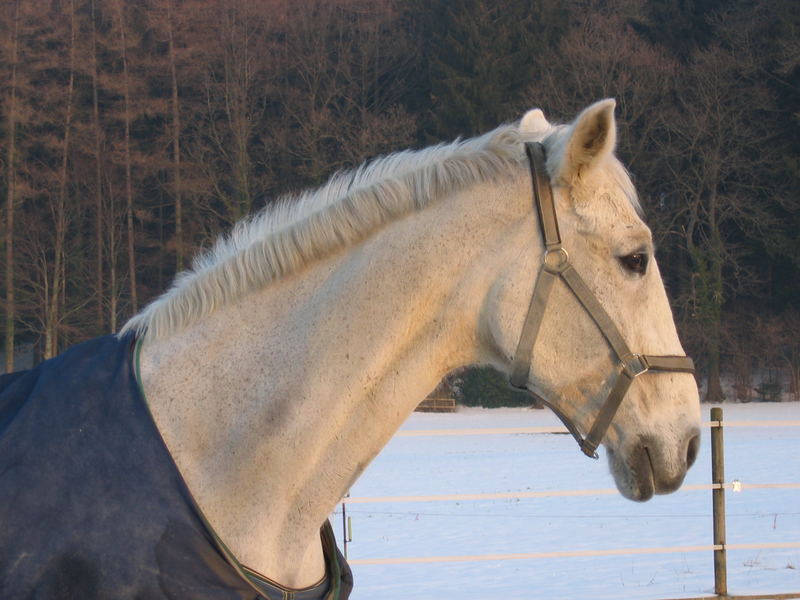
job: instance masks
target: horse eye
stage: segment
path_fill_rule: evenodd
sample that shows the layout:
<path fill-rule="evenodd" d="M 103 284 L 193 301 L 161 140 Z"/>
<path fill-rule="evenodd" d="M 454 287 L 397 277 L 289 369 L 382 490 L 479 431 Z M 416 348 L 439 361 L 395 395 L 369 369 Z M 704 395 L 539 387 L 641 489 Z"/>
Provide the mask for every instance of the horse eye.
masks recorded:
<path fill-rule="evenodd" d="M 648 260 L 648 255 L 644 253 L 635 253 L 619 258 L 624 268 L 633 273 L 642 274 L 646 271 Z"/>

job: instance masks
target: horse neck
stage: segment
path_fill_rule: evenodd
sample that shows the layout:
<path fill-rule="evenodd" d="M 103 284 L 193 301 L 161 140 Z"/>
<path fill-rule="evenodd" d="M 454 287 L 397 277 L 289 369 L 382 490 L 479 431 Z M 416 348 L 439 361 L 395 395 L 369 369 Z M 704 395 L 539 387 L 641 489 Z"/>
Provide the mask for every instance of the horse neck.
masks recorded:
<path fill-rule="evenodd" d="M 358 246 L 321 261 L 221 309 L 182 333 L 144 344 L 142 358 L 143 383 L 154 417 L 189 487 L 213 527 L 241 562 L 289 586 L 312 584 L 322 573 L 318 529 L 342 496 L 415 407 L 449 370 L 478 359 L 476 332 L 483 296 L 506 224 L 494 214 L 483 223 L 469 209 L 478 204 L 466 193 L 462 199 L 436 205 L 392 224 Z"/>

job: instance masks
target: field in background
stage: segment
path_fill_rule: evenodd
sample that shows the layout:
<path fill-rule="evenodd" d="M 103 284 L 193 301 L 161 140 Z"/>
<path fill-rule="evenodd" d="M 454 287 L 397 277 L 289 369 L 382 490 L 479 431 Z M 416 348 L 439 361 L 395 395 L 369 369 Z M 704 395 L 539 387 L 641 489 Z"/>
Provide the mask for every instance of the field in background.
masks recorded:
<path fill-rule="evenodd" d="M 348 546 L 349 559 L 521 553 L 711 545 L 711 491 L 681 491 L 640 504 L 627 501 L 616 493 L 573 497 L 434 502 L 350 504 L 346 513 L 352 517 L 353 540 Z M 356 565 L 353 600 L 472 599 L 622 599 L 654 600 L 712 594 L 714 581 L 711 551 L 665 554 L 399 565 Z M 615 487 L 603 456 L 599 462 L 584 458 L 568 435 L 525 434 L 513 435 L 425 437 L 395 437 L 354 486 L 351 496 L 362 497 L 565 490 L 605 490 Z M 747 483 L 800 483 L 800 430 L 795 427 L 767 428 L 726 428 L 726 480 Z M 800 490 L 746 490 L 727 493 L 728 544 L 800 542 Z M 730 593 L 800 592 L 800 549 L 728 551 L 728 585 Z M 557 426 L 558 422 L 550 412 L 520 409 L 462 409 L 456 414 L 412 414 L 403 430 Z M 800 420 L 800 403 L 723 405 L 726 420 Z M 687 477 L 686 484 L 710 484 L 710 448 L 707 428 L 698 462 Z M 332 518 L 341 545 L 341 513 Z M 708 421 L 709 406 L 703 405 L 703 418 Z"/>

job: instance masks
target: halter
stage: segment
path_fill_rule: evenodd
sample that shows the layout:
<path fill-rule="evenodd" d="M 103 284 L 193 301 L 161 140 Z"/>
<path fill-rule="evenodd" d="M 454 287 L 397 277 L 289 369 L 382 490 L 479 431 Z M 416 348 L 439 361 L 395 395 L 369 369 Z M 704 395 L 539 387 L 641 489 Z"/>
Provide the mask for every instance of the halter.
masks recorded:
<path fill-rule="evenodd" d="M 545 247 L 542 270 L 538 274 L 530 304 L 511 367 L 510 383 L 513 387 L 525 391 L 544 403 L 557 415 L 577 441 L 582 451 L 589 457 L 598 458 L 597 449 L 612 421 L 627 391 L 635 378 L 649 371 L 695 373 L 693 361 L 687 356 L 658 356 L 639 354 L 631 351 L 615 324 L 584 281 L 571 265 L 568 253 L 562 244 L 550 182 L 546 174 L 544 146 L 540 143 L 526 143 L 525 147 L 530 163 L 534 199 Z M 559 278 L 563 281 L 594 321 L 617 357 L 617 377 L 586 438 L 582 437 L 575 424 L 551 402 L 539 396 L 527 388 L 528 379 L 534 346 L 553 284 Z"/>

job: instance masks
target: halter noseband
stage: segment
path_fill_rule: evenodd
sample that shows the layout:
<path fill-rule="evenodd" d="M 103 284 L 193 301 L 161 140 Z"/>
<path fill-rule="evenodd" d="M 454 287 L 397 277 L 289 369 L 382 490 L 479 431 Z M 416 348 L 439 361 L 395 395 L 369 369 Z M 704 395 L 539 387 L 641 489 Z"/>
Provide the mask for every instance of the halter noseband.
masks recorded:
<path fill-rule="evenodd" d="M 510 384 L 534 396 L 548 406 L 562 421 L 588 457 L 598 458 L 597 449 L 612 421 L 628 389 L 635 378 L 649 371 L 695 373 L 693 361 L 687 356 L 658 356 L 638 354 L 631 351 L 615 324 L 584 281 L 571 265 L 568 253 L 562 245 L 551 187 L 545 166 L 545 151 L 542 143 L 526 143 L 525 148 L 529 159 L 532 178 L 534 204 L 537 211 L 545 247 L 542 270 L 538 274 L 530 304 L 511 367 Z M 619 360 L 617 378 L 587 436 L 583 438 L 574 423 L 551 402 L 539 396 L 527 388 L 528 379 L 534 346 L 553 284 L 560 277 L 594 321 Z"/>

